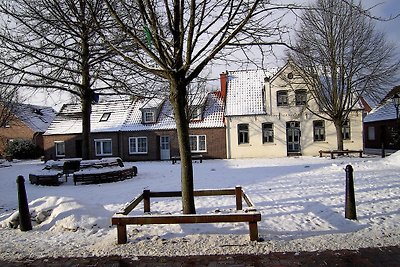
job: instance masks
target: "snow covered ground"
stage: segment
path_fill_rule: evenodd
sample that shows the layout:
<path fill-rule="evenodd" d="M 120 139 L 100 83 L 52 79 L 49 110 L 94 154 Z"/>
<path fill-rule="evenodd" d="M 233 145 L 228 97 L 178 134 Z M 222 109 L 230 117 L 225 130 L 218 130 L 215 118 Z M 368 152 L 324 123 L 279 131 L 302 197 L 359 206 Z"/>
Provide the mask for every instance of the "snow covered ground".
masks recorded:
<path fill-rule="evenodd" d="M 171 191 L 180 190 L 180 164 L 173 165 L 169 162 L 145 162 L 125 163 L 138 166 L 138 176 L 121 182 L 74 186 L 71 178 L 61 186 L 44 186 L 30 185 L 27 174 L 42 169 L 44 164 L 38 161 L 27 161 L 13 162 L 10 166 L 0 165 L 0 259 L 7 260 L 44 257 L 80 257 L 114 255 L 129 256 L 154 255 L 188 255 L 239 254 L 246 253 L 257 254 L 275 251 L 312 251 L 330 249 L 354 249 L 365 247 L 400 245 L 400 151 L 386 158 L 372 157 L 361 158 L 351 157 L 328 158 L 310 157 L 267 159 L 220 160 L 206 160 L 201 163 L 194 163 L 195 189 L 232 188 L 240 184 L 262 214 L 262 220 L 259 224 L 259 233 L 264 242 L 249 242 L 248 224 L 242 223 L 128 226 L 128 244 L 116 245 L 116 228 L 111 225 L 111 216 L 145 189 L 156 191 Z M 18 208 L 16 178 L 19 174 L 24 176 L 31 214 L 37 222 L 33 222 L 33 230 L 28 232 L 10 228 L 9 224 Z M 344 219 L 345 182 L 345 168 L 347 164 L 353 165 L 358 221 Z M 235 197 L 200 197 L 196 199 L 197 213 L 210 213 L 220 210 L 235 209 Z M 155 199 L 151 205 L 152 211 L 178 213 L 181 207 L 180 199 Z"/>

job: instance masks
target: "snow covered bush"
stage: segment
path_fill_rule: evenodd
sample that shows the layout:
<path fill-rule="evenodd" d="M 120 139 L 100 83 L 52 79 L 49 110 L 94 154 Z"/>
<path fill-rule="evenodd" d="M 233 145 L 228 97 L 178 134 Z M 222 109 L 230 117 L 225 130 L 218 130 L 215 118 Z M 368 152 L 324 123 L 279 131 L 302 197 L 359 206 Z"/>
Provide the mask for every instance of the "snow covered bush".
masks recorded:
<path fill-rule="evenodd" d="M 33 159 L 37 158 L 42 155 L 42 150 L 35 144 L 30 140 L 16 139 L 15 141 L 9 142 L 5 150 L 6 154 L 18 159 Z"/>

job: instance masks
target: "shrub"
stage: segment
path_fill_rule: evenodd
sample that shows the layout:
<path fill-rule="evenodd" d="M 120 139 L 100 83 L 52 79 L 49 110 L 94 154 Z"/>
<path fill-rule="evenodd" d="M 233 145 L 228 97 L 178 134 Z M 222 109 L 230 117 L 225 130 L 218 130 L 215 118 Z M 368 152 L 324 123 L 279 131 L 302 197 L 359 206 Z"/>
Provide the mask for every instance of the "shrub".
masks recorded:
<path fill-rule="evenodd" d="M 6 154 L 6 155 L 10 155 L 14 158 L 21 159 L 34 159 L 40 157 L 42 154 L 42 150 L 30 140 L 26 140 L 18 139 L 11 142 L 9 142 L 5 150 Z"/>

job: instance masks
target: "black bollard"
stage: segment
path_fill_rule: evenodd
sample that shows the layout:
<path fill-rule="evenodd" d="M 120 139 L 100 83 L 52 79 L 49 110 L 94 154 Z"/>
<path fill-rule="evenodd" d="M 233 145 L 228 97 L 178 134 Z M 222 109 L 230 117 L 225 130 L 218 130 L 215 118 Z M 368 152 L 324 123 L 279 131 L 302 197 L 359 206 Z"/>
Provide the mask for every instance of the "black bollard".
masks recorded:
<path fill-rule="evenodd" d="M 385 147 L 384 143 L 382 143 L 381 148 L 381 157 L 384 158 L 385 158 Z"/>
<path fill-rule="evenodd" d="M 345 210 L 345 218 L 353 220 L 357 220 L 356 210 L 355 199 L 354 187 L 353 174 L 353 169 L 351 165 L 347 165 L 345 169 L 346 173 L 346 189 Z"/>
<path fill-rule="evenodd" d="M 25 183 L 24 177 L 20 175 L 21 176 L 18 176 L 16 181 L 17 183 L 18 194 L 19 212 L 20 230 L 23 231 L 27 231 L 32 230 L 32 227 L 30 215 L 27 198 L 24 181 Z"/>

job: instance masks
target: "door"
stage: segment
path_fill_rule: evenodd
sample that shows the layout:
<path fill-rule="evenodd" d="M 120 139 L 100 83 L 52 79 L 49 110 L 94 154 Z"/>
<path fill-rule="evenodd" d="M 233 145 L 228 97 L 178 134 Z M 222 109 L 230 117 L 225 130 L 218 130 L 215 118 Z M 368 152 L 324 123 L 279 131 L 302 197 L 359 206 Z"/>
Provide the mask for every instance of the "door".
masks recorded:
<path fill-rule="evenodd" d="M 170 158 L 170 140 L 169 136 L 160 136 L 160 159 L 163 160 L 169 160 Z"/>
<path fill-rule="evenodd" d="M 287 141 L 287 153 L 300 153 L 301 148 L 300 145 L 300 138 L 301 134 L 300 127 L 300 122 L 295 121 L 291 121 L 286 123 Z"/>
<path fill-rule="evenodd" d="M 75 143 L 75 147 L 76 151 L 74 152 L 76 152 L 75 157 L 80 158 L 82 158 L 82 140 L 76 140 Z"/>

